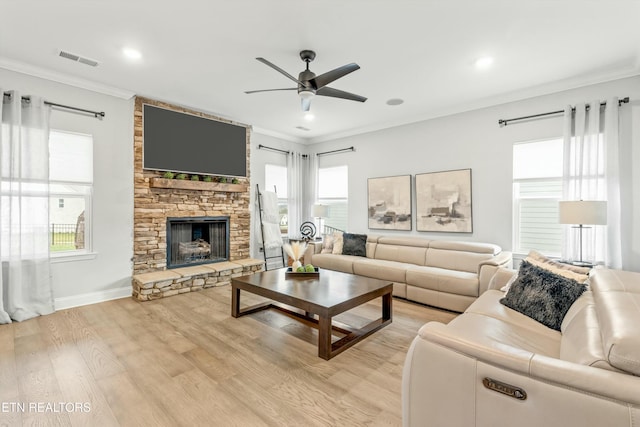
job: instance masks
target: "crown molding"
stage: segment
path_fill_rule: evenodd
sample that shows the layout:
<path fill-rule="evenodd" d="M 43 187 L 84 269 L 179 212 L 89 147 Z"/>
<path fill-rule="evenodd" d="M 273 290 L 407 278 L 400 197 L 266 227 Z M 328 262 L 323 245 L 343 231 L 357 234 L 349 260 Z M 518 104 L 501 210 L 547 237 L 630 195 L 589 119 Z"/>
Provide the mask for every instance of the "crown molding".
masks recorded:
<path fill-rule="evenodd" d="M 99 93 L 123 99 L 131 99 L 135 94 L 134 92 L 84 79 L 55 71 L 38 67 L 28 64 L 6 58 L 0 57 L 0 68 L 40 78 Z"/>

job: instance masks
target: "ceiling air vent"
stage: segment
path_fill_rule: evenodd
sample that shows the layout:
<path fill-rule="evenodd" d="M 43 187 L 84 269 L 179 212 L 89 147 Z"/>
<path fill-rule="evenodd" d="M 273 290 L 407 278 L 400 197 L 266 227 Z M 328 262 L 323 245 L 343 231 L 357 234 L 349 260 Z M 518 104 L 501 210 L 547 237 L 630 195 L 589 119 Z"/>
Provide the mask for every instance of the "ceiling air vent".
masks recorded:
<path fill-rule="evenodd" d="M 296 126 L 296 130 L 297 129 L 304 131 L 310 131 L 310 129 L 302 126 Z"/>
<path fill-rule="evenodd" d="M 59 56 L 73 61 L 82 63 L 86 65 L 92 66 L 94 67 L 98 65 L 97 61 L 68 52 L 64 51 L 60 51 Z"/>

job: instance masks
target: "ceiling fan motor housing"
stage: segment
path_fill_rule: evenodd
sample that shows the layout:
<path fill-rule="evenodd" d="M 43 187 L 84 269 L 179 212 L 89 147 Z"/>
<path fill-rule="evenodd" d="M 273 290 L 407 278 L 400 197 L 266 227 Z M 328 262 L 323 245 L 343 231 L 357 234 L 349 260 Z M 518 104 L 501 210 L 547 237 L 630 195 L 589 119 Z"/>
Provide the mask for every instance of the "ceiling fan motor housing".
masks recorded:
<path fill-rule="evenodd" d="M 313 85 L 310 80 L 316 77 L 315 73 L 307 69 L 307 70 L 300 72 L 298 79 L 300 83 L 298 85 L 298 93 L 304 91 L 316 93 L 316 89 Z"/>
<path fill-rule="evenodd" d="M 301 59 L 308 64 L 308 63 L 313 61 L 315 58 L 316 54 L 314 51 L 310 50 L 301 50 L 300 55 Z"/>

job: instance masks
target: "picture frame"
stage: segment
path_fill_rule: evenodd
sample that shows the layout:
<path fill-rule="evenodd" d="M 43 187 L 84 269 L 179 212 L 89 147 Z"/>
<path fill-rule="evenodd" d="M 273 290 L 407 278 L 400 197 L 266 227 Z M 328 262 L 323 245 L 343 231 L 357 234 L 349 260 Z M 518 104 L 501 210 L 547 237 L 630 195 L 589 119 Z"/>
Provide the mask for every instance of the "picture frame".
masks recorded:
<path fill-rule="evenodd" d="M 411 175 L 402 175 L 398 176 L 369 178 L 367 183 L 368 187 L 368 225 L 369 229 L 396 230 L 408 231 L 412 230 L 412 218 Z"/>
<path fill-rule="evenodd" d="M 416 194 L 416 230 L 429 232 L 473 233 L 472 210 L 472 190 L 471 169 L 455 170 L 416 174 L 415 178 Z"/>

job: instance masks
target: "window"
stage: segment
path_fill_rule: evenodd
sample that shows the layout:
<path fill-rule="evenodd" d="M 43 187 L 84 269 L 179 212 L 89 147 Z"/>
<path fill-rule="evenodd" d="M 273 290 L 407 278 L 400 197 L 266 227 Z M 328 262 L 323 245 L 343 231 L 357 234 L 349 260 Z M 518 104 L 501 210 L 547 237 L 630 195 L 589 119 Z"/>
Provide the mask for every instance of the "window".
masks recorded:
<path fill-rule="evenodd" d="M 323 220 L 323 225 L 343 230 L 347 230 L 348 224 L 348 166 L 336 166 L 338 167 L 319 168 L 318 175 L 318 202 L 329 206 L 329 217 Z"/>
<path fill-rule="evenodd" d="M 514 144 L 513 153 L 513 234 L 514 238 L 513 247 L 515 253 L 527 253 L 533 249 L 540 251 L 550 256 L 559 256 L 561 252 L 562 238 L 562 228 L 558 221 L 558 203 L 562 197 L 563 153 L 563 139 L 541 141 Z"/>
<path fill-rule="evenodd" d="M 265 166 L 265 186 L 264 191 L 276 191 L 278 198 L 278 204 L 280 219 L 280 229 L 282 234 L 288 234 L 288 209 L 287 186 L 287 170 L 286 166 L 267 164 Z"/>
<path fill-rule="evenodd" d="M 91 248 L 90 236 L 91 202 L 93 183 L 93 136 L 55 130 L 51 130 L 49 142 L 50 154 L 50 216 L 50 250 L 52 254 L 74 254 L 80 252 L 88 252 Z"/>

